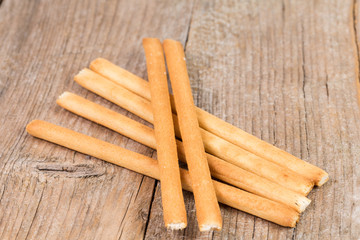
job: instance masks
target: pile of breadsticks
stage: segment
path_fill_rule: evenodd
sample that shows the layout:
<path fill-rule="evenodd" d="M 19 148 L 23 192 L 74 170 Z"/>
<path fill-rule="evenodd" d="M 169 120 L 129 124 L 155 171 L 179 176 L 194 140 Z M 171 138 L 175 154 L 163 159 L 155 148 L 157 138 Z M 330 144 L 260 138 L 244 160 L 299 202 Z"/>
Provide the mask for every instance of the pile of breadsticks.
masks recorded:
<path fill-rule="evenodd" d="M 70 92 L 64 92 L 56 101 L 60 106 L 80 116 L 100 124 L 149 147 L 157 150 L 157 161 L 153 159 L 120 147 L 44 121 L 34 120 L 27 125 L 27 132 L 34 136 L 109 162 L 148 176 L 160 180 L 164 221 L 166 226 L 171 229 L 184 229 L 187 225 L 187 221 L 182 189 L 194 192 L 197 218 L 200 231 L 222 230 L 222 219 L 218 202 L 257 216 L 283 226 L 295 227 L 300 215 L 311 202 L 306 196 L 315 185 L 322 186 L 328 179 L 328 174 L 321 169 L 289 154 L 194 106 L 183 48 L 180 42 L 166 39 L 162 44 L 158 39 L 143 39 L 143 46 L 145 51 L 149 83 L 104 59 L 96 59 L 90 65 L 90 69 L 82 69 L 74 80 L 83 87 L 97 94 L 153 124 L 154 129 L 140 123 Z M 174 95 L 169 95 L 167 80 L 168 71 Z M 188 170 L 180 168 L 178 160 L 187 163 Z"/>

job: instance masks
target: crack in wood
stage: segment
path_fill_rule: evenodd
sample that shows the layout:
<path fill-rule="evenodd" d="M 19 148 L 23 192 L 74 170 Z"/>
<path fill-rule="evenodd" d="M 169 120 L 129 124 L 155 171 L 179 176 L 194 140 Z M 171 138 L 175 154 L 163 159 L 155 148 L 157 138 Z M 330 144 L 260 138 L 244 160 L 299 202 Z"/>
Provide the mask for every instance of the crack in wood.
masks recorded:
<path fill-rule="evenodd" d="M 329 78 L 328 80 L 328 76 L 326 73 L 326 84 L 325 84 L 327 96 L 329 100 L 329 89 L 328 82 Z"/>
<path fill-rule="evenodd" d="M 99 177 L 105 174 L 106 171 L 105 168 L 100 168 L 93 165 L 85 164 L 78 164 L 74 165 L 57 163 L 46 163 L 44 164 L 38 164 L 36 167 L 37 170 L 41 172 L 53 175 L 61 175 L 65 177 L 72 178 L 82 178 L 95 177 Z"/>
<path fill-rule="evenodd" d="M 44 193 L 45 186 L 42 190 L 41 195 L 38 201 L 35 212 L 33 216 L 33 221 L 32 219 L 29 229 L 28 227 L 28 231 L 26 235 L 25 239 L 28 239 L 28 237 L 32 228 L 33 224 L 34 224 L 34 220 L 37 216 L 38 215 L 39 207 L 43 197 Z"/>
<path fill-rule="evenodd" d="M 151 201 L 150 201 L 151 203 L 149 207 L 148 214 L 149 212 L 148 218 L 145 225 L 144 231 L 144 235 L 143 239 L 146 239 L 146 236 L 148 227 L 150 220 L 151 210 L 154 203 L 155 196 L 157 187 L 159 183 L 160 182 L 156 180 L 152 194 Z"/>
<path fill-rule="evenodd" d="M 190 30 L 192 21 L 193 13 L 195 2 L 195 0 L 191 8 L 191 12 L 188 24 L 188 28 L 187 30 L 186 37 L 184 45 L 184 50 L 186 54 L 186 49 L 189 37 Z"/>

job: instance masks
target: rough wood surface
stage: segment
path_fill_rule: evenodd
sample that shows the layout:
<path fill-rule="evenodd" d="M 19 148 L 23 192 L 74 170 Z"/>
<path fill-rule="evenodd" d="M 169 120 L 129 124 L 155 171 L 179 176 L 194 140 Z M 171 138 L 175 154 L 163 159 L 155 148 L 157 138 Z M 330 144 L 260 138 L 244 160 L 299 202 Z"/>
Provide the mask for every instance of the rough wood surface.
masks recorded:
<path fill-rule="evenodd" d="M 322 239 L 357 239 L 360 235 L 360 114 L 358 102 L 360 23 L 360 4 L 352 1 L 239 1 L 235 0 L 165 1 L 117 1 L 113 0 L 41 1 L 0 0 L 0 133 L 0 239 L 142 239 Z M 132 172 L 33 138 L 25 133 L 24 128 L 29 121 L 36 118 L 46 120 L 119 145 L 149 156 L 155 155 L 151 150 L 113 132 L 63 110 L 55 104 L 56 97 L 67 89 L 98 103 L 129 116 L 125 111 L 83 89 L 72 81 L 73 76 L 96 57 L 104 57 L 146 79 L 145 59 L 141 45 L 142 37 L 174 38 L 182 41 L 186 47 L 187 62 L 195 100 L 198 106 L 255 135 L 303 159 L 315 164 L 329 172 L 330 181 L 308 195 L 313 202 L 304 213 L 296 229 L 286 229 L 221 204 L 224 223 L 222 232 L 199 233 L 196 220 L 192 193 L 184 192 L 189 226 L 183 231 L 174 232 L 166 231 L 163 225 L 159 186 L 156 181 Z"/>

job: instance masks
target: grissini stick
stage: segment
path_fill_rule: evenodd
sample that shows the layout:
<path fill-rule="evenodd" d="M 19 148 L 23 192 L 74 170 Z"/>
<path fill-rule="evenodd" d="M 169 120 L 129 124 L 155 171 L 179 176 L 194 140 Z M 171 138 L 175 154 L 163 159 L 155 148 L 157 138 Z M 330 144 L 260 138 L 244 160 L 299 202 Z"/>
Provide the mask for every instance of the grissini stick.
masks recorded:
<path fill-rule="evenodd" d="M 329 178 L 328 173 L 318 167 L 313 165 L 294 156 L 236 127 L 209 113 L 199 108 L 196 108 L 198 120 L 200 127 L 236 145 L 263 158 L 290 169 L 312 180 L 318 186 L 323 185 Z M 91 62 L 90 67 L 91 69 L 112 81 L 149 100 L 150 100 L 150 91 L 148 82 L 120 67 L 102 58 L 98 58 Z M 176 111 L 174 107 L 172 111 Z"/>
<path fill-rule="evenodd" d="M 64 92 L 57 99 L 56 103 L 60 106 L 71 112 L 111 129 L 134 140 L 154 149 L 156 149 L 156 142 L 154 133 L 153 129 L 112 110 L 90 101 L 73 93 L 69 92 Z"/>
<path fill-rule="evenodd" d="M 279 185 L 227 162 L 207 153 L 207 158 L 211 175 L 220 180 L 255 194 L 284 204 L 291 207 L 300 213 L 312 202 L 307 198 L 298 193 L 287 189 Z M 75 94 L 69 92 L 65 92 L 57 99 L 57 104 L 73 113 L 95 122 L 154 149 L 156 148 L 156 142 L 153 129 L 121 114 L 85 99 Z M 186 162 L 183 146 L 181 141 L 177 140 L 177 147 L 180 161 Z"/>
<path fill-rule="evenodd" d="M 148 78 L 150 82 L 152 112 L 154 119 L 154 126 L 158 164 L 160 172 L 161 190 L 164 221 L 166 226 L 172 229 L 182 229 L 186 227 L 187 223 L 185 206 L 182 191 L 176 143 L 175 138 L 174 126 L 168 88 L 165 62 L 162 45 L 159 39 L 150 38 L 146 38 L 142 40 L 145 53 L 147 66 Z"/>
<path fill-rule="evenodd" d="M 192 186 L 194 194 L 196 210 L 200 231 L 204 231 L 212 229 L 222 230 L 222 219 L 220 210 L 212 181 L 203 143 L 197 118 L 196 111 L 193 99 L 185 62 L 185 56 L 181 43 L 176 41 L 166 39 L 163 44 L 168 69 L 176 106 L 178 120 L 188 167 L 192 182 Z"/>
<path fill-rule="evenodd" d="M 202 136 L 207 136 L 207 138 L 203 140 L 207 152 L 209 146 L 212 146 L 211 150 L 213 154 L 217 156 L 217 151 L 220 151 L 219 155 L 226 156 L 223 160 L 228 161 L 244 169 L 251 169 L 251 172 L 268 179 L 289 189 L 296 191 L 305 195 L 312 189 L 313 185 L 312 181 L 288 169 L 261 158 L 237 146 L 228 142 L 209 132 L 205 133 L 208 135 L 202 133 L 206 130 L 201 129 Z M 153 123 L 153 118 L 152 109 L 150 101 L 134 93 L 111 81 L 88 69 L 84 69 L 74 77 L 75 81 L 85 88 L 101 96 L 138 116 L 151 123 Z M 173 118 L 176 136 L 181 138 L 176 115 L 173 115 Z M 223 151 L 217 147 L 218 143 L 224 144 L 225 148 L 236 149 L 236 154 L 230 151 Z M 259 172 L 258 166 L 262 167 Z M 264 167 L 264 165 L 270 168 Z M 213 140 L 213 142 L 208 142 Z"/>
<path fill-rule="evenodd" d="M 90 65 L 90 69 L 99 74 L 124 87 L 140 96 L 149 100 L 151 99 L 150 86 L 149 82 L 122 68 L 118 66 L 103 58 L 98 58 L 93 60 Z"/>
<path fill-rule="evenodd" d="M 114 83 L 90 70 L 85 68 L 78 73 L 74 78 L 75 81 L 83 87 L 114 103 L 131 112 L 138 116 L 143 116 L 143 119 L 149 122 L 153 123 L 153 118 L 152 109 L 150 101 L 142 97 L 137 95 L 130 91 Z"/>
<path fill-rule="evenodd" d="M 40 120 L 34 120 L 27 125 L 26 129 L 29 134 L 33 136 L 65 147 L 106 161 L 159 180 L 159 171 L 157 161 L 153 159 L 98 139 Z M 216 181 L 212 181 L 219 201 L 234 208 L 254 215 L 286 227 L 294 227 L 299 219 L 299 213 L 292 209 L 282 204 L 258 196 Z M 192 186 L 190 177 L 188 171 L 180 168 L 182 186 L 185 190 L 192 191 Z"/>

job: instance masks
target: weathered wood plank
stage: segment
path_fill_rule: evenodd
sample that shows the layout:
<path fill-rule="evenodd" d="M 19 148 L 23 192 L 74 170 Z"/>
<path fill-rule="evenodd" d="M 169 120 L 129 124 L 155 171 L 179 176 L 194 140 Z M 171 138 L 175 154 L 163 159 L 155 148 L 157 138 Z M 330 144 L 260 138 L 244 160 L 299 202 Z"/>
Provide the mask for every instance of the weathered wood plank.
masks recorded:
<path fill-rule="evenodd" d="M 360 108 L 360 1 L 354 1 L 353 12 L 351 17 L 350 22 L 353 26 L 353 31 L 351 35 L 354 39 L 354 43 L 356 50 L 354 58 L 358 61 L 355 67 L 356 75 L 356 80 L 358 91 L 358 102 Z M 359 168 L 360 160 L 358 157 L 355 161 L 356 161 L 355 167 L 352 169 L 354 178 L 352 186 L 353 192 L 353 201 L 356 203 L 351 206 L 351 226 L 350 231 L 356 233 L 360 236 L 359 230 L 360 226 L 360 186 L 359 181 L 360 172 Z"/>
<path fill-rule="evenodd" d="M 147 226 L 155 181 L 132 172 L 33 138 L 25 134 L 24 127 L 29 121 L 36 118 L 46 120 L 91 135 L 152 157 L 153 151 L 115 133 L 65 111 L 55 104 L 56 97 L 65 90 L 73 91 L 103 105 L 125 114 L 125 111 L 75 85 L 72 78 L 80 69 L 87 66 L 92 59 L 101 56 L 107 58 L 144 77 L 146 72 L 145 63 L 141 45 L 141 38 L 150 36 L 175 38 L 185 41 L 187 34 L 192 5 L 190 1 L 165 2 L 161 1 L 118 1 L 106 0 L 92 1 L 88 0 L 64 2 L 65 1 L 3 1 L 0 10 L 0 124 L 0 150 L 0 239 L 127 239 L 142 238 Z"/>
<path fill-rule="evenodd" d="M 354 36 L 353 1 L 258 1 L 214 0 L 212 1 L 198 1 L 194 8 L 186 50 L 187 60 L 194 95 L 198 106 L 287 151 L 328 171 L 331 178 L 327 184 L 313 191 L 309 196 L 313 201 L 311 205 L 304 213 L 296 229 L 287 229 L 226 207 L 222 207 L 224 219 L 224 229 L 220 232 L 201 234 L 194 228 L 187 229 L 182 234 L 167 232 L 163 229 L 156 229 L 160 220 L 160 194 L 156 193 L 151 213 L 150 225 L 155 227 L 147 231 L 147 239 L 179 239 L 192 237 L 222 239 L 356 239 L 360 236 L 359 207 L 360 190 L 359 158 L 360 150 L 359 135 L 359 108 L 357 101 L 358 62 Z M 193 215 L 189 213 L 189 218 L 193 219 Z"/>
<path fill-rule="evenodd" d="M 5 1 L 1 3 L 0 16 L 0 120 L 0 239 L 95 239 L 140 238 L 146 234 L 146 239 L 291 239 L 357 239 L 360 234 L 360 173 L 359 166 L 360 152 L 359 108 L 357 100 L 359 30 L 359 6 L 350 1 L 242 1 L 228 0 L 196 1 L 193 10 L 192 1 L 131 1 L 91 0 L 71 1 L 65 4 L 60 1 Z M 197 105 L 257 136 L 327 170 L 331 177 L 330 182 L 309 194 L 313 202 L 303 215 L 297 229 L 286 229 L 221 204 L 225 228 L 221 232 L 199 233 L 196 221 L 194 201 L 191 193 L 185 192 L 189 226 L 185 231 L 170 232 L 163 228 L 160 189 L 155 181 L 137 174 L 33 138 L 25 134 L 24 127 L 30 119 L 39 118 L 65 126 L 150 156 L 154 154 L 151 150 L 106 129 L 70 114 L 55 105 L 55 98 L 65 90 L 71 90 L 96 102 L 137 119 L 123 110 L 81 88 L 72 81 L 72 77 L 98 55 L 107 58 L 146 79 L 145 61 L 141 45 L 141 37 L 175 38 L 186 44 L 187 62 Z M 187 40 L 190 21 L 190 34 Z"/>

